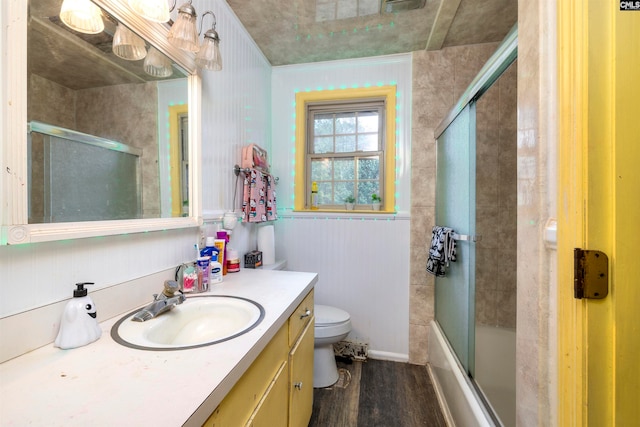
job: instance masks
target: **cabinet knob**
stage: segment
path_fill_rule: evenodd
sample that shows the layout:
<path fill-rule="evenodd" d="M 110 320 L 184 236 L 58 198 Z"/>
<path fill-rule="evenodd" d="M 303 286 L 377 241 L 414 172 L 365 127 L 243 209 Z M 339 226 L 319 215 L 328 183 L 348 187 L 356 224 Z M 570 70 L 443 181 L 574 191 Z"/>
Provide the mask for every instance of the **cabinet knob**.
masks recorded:
<path fill-rule="evenodd" d="M 294 384 L 294 387 L 299 390 L 303 389 L 302 388 L 303 383 L 302 382 L 298 382 Z"/>
<path fill-rule="evenodd" d="M 307 309 L 306 309 L 305 313 L 300 315 L 300 319 L 302 319 L 310 316 L 311 314 L 311 310 Z"/>

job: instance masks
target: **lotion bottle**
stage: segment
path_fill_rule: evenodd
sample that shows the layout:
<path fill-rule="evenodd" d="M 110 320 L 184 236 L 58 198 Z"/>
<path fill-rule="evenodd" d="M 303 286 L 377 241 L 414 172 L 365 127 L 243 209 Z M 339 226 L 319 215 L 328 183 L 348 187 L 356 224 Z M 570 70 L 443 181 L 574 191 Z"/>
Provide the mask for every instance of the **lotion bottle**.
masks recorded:
<path fill-rule="evenodd" d="M 222 265 L 218 260 L 218 252 L 214 252 L 211 258 L 210 265 L 210 284 L 219 283 L 223 281 L 223 269 Z"/>

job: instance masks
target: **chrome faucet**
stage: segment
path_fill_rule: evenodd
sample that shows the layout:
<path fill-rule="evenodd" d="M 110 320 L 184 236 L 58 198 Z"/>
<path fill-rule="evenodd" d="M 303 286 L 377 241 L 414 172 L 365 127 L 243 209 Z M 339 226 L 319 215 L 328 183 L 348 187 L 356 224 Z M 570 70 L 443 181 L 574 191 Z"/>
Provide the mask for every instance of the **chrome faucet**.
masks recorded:
<path fill-rule="evenodd" d="M 179 286 L 177 282 L 172 280 L 166 280 L 164 283 L 164 289 L 162 293 L 153 295 L 154 299 L 152 303 L 145 307 L 135 314 L 132 318 L 133 321 L 143 322 L 156 317 L 163 313 L 172 309 L 177 305 L 183 303 L 186 299 L 183 293 L 179 290 Z"/>

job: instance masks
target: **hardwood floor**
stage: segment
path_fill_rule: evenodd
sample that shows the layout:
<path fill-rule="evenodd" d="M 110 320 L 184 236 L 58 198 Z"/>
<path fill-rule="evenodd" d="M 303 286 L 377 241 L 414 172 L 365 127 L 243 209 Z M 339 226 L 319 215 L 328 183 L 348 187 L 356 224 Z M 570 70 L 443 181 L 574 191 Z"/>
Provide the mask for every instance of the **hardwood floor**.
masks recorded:
<path fill-rule="evenodd" d="M 338 368 L 349 371 L 335 386 L 324 389 L 314 389 L 313 411 L 309 427 L 383 427 L 446 426 L 437 398 L 426 367 L 410 364 L 369 359 L 365 362 L 338 361 Z"/>

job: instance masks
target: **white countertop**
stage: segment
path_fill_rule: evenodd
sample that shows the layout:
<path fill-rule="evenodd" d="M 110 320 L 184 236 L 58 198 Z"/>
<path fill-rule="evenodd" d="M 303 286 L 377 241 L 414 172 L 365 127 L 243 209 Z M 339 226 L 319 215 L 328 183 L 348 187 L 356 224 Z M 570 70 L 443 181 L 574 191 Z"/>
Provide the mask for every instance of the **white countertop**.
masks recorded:
<path fill-rule="evenodd" d="M 124 426 L 143 425 L 166 426 L 200 426 L 208 417 L 288 318 L 317 281 L 317 274 L 309 273 L 244 269 L 239 273 L 230 273 L 224 277 L 224 282 L 214 285 L 211 291 L 200 295 L 227 295 L 244 297 L 260 303 L 265 308 L 265 317 L 259 325 L 247 333 L 229 341 L 199 348 L 175 351 L 149 351 L 133 349 L 116 343 L 110 336 L 111 327 L 121 316 L 100 323 L 102 335 L 99 340 L 86 346 L 63 351 L 51 344 L 0 364 L 0 426 L 44 425 L 49 426 Z M 25 333 L 34 326 L 25 324 Z"/>

